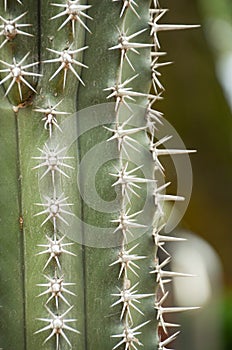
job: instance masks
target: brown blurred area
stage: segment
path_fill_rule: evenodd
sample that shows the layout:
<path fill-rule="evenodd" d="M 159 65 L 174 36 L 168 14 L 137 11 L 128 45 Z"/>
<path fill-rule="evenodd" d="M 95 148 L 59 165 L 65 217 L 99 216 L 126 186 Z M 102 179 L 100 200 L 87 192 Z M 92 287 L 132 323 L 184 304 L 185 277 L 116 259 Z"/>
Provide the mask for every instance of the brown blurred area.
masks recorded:
<path fill-rule="evenodd" d="M 165 117 L 175 128 L 183 140 L 187 149 L 197 149 L 197 153 L 191 156 L 194 183 L 190 204 L 182 222 L 182 226 L 201 236 L 213 246 L 222 262 L 225 286 L 227 290 L 232 290 L 232 265 L 230 259 L 232 255 L 232 203 L 231 199 L 232 193 L 232 115 L 215 71 L 215 61 L 210 47 L 205 35 L 204 20 L 198 0 L 162 1 L 162 6 L 170 9 L 159 23 L 202 24 L 201 28 L 188 30 L 159 33 L 161 49 L 168 54 L 159 61 L 175 61 L 172 65 L 160 69 L 162 75 L 161 82 L 165 87 L 164 100 L 155 105 L 157 109 L 163 112 Z"/>

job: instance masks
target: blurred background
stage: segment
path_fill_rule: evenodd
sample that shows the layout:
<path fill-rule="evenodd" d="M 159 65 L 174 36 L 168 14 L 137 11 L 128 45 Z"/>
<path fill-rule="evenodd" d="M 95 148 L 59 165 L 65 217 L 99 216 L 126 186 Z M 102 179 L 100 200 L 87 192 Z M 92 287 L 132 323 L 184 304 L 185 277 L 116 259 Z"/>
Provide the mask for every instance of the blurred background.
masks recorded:
<path fill-rule="evenodd" d="M 197 153 L 191 156 L 194 180 L 191 200 L 187 211 L 182 222 L 182 228 L 190 238 L 193 255 L 191 262 L 203 277 L 198 279 L 198 285 L 194 287 L 188 280 L 186 286 L 182 288 L 183 293 L 182 298 L 178 293 L 178 289 L 174 284 L 175 298 L 175 304 L 180 300 L 189 299 L 188 305 L 195 302 L 192 298 L 199 296 L 199 302 L 204 306 L 202 311 L 196 311 L 196 317 L 181 316 L 185 323 L 185 329 L 180 337 L 179 350 L 232 350 L 232 265 L 231 261 L 232 255 L 232 108 L 232 0 L 163 0 L 159 2 L 163 8 L 170 8 L 160 23 L 200 24 L 202 28 L 175 32 L 164 32 L 159 35 L 162 51 L 168 52 L 164 59 L 175 63 L 160 69 L 162 76 L 161 82 L 165 87 L 164 100 L 160 101 L 156 106 L 176 129 L 188 149 L 197 149 Z M 181 249 L 176 260 L 173 265 L 182 263 L 188 265 L 187 255 L 190 254 L 190 249 L 184 259 Z M 174 283 L 182 283 L 181 280 Z"/>

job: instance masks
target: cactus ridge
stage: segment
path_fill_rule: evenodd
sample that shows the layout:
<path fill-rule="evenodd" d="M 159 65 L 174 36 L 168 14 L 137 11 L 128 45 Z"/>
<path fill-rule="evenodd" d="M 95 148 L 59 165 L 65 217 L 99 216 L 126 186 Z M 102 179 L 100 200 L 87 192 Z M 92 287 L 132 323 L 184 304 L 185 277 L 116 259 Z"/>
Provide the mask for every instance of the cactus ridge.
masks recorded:
<path fill-rule="evenodd" d="M 125 190 L 125 181 L 121 174 L 125 174 L 125 165 L 123 162 L 123 152 L 129 158 L 127 151 L 128 146 L 136 150 L 136 142 L 133 138 L 133 135 L 146 129 L 150 138 L 150 150 L 152 154 L 154 163 L 154 168 L 153 179 L 144 179 L 144 181 L 153 181 L 153 194 L 155 209 L 154 226 L 153 233 L 154 243 L 168 255 L 168 258 L 159 264 L 157 248 L 154 258 L 155 268 L 151 273 L 156 273 L 156 281 L 158 284 L 158 289 L 155 295 L 154 307 L 157 311 L 157 320 L 164 333 L 168 334 L 167 327 L 179 326 L 178 325 L 168 324 L 164 319 L 164 314 L 170 312 L 178 312 L 196 309 L 191 307 L 185 308 L 165 307 L 161 306 L 166 299 L 168 294 L 165 290 L 165 284 L 170 281 L 174 276 L 191 277 L 191 275 L 161 269 L 170 262 L 171 258 L 163 246 L 168 239 L 162 241 L 162 236 L 157 236 L 164 226 L 160 224 L 164 219 L 165 213 L 163 209 L 163 205 L 165 201 L 180 201 L 184 200 L 184 196 L 163 194 L 163 191 L 169 186 L 170 182 L 164 184 L 159 187 L 156 179 L 157 172 L 164 174 L 165 169 L 159 160 L 159 155 L 172 154 L 179 154 L 190 153 L 193 151 L 169 150 L 159 150 L 157 147 L 161 145 L 171 137 L 167 136 L 155 143 L 155 133 L 159 120 L 160 112 L 152 110 L 152 105 L 160 98 L 164 89 L 159 80 L 160 74 L 158 70 L 161 67 L 170 64 L 170 62 L 158 63 L 158 59 L 164 54 L 156 52 L 160 49 L 160 45 L 157 34 L 159 31 L 184 29 L 196 27 L 197 26 L 175 25 L 160 25 L 158 22 L 166 12 L 166 9 L 160 9 L 157 1 L 153 2 L 154 9 L 150 9 L 150 18 L 148 23 L 151 28 L 151 35 L 153 39 L 153 43 L 130 43 L 129 40 L 147 30 L 145 28 L 127 37 L 124 32 L 119 30 L 119 44 L 109 48 L 111 49 L 120 49 L 121 55 L 118 77 L 114 86 L 104 89 L 112 92 L 107 98 L 115 97 L 116 129 L 108 129 L 115 134 L 109 140 L 117 139 L 118 143 L 119 157 L 119 162 L 122 167 L 118 169 L 118 180 L 116 184 L 121 184 L 122 196 L 122 200 L 119 218 L 113 221 L 118 223 L 117 230 L 122 230 L 122 245 L 119 257 L 124 253 L 127 242 L 127 234 L 132 234 L 130 228 L 134 228 L 142 226 L 136 221 L 136 217 L 140 212 L 129 215 L 128 203 L 130 205 L 129 195 Z M 123 320 L 123 333 L 112 336 L 124 338 L 117 343 L 113 350 L 125 343 L 125 349 L 137 348 L 135 344 L 139 345 L 143 345 L 135 335 L 134 330 L 140 328 L 140 325 L 131 330 L 130 326 L 134 323 L 130 310 L 134 307 L 132 300 L 133 296 L 132 292 L 137 283 L 132 288 L 130 279 L 128 275 L 127 269 L 130 269 L 129 264 L 125 264 L 123 259 L 118 258 L 121 263 L 120 278 L 124 273 L 123 278 L 122 288 L 117 296 L 121 298 L 112 305 L 123 304 L 120 319 Z M 138 54 L 136 48 L 152 47 L 155 49 L 151 53 L 151 74 L 155 95 L 147 93 L 133 91 L 129 84 L 137 78 L 139 73 L 122 81 L 124 65 L 126 61 L 134 72 L 135 68 L 126 53 L 130 50 Z M 131 118 L 122 124 L 119 123 L 120 117 L 120 109 L 123 104 L 132 112 L 129 102 L 134 101 L 138 97 L 145 97 L 148 99 L 147 106 L 147 124 L 144 128 L 132 129 L 122 129 L 129 122 Z M 132 10 L 140 20 L 140 14 L 135 10 L 134 6 L 139 7 L 135 2 L 123 1 L 120 17 L 126 16 L 127 12 Z M 167 337 L 166 340 L 161 340 L 160 331 L 158 326 L 157 335 L 159 349 L 165 349 L 165 345 L 175 339 L 179 332 Z M 129 190 L 134 185 L 132 177 L 126 181 Z M 154 294 L 140 295 L 137 300 L 147 296 L 151 296 Z M 178 241 L 182 239 L 170 237 L 170 240 Z M 135 308 L 139 313 L 144 314 L 139 308 Z M 146 321 L 142 326 L 150 322 Z M 142 333 L 137 331 L 136 335 Z M 137 195 L 134 189 L 133 194 Z M 122 26 L 125 27 L 125 21 Z"/>
<path fill-rule="evenodd" d="M 120 17 L 123 17 L 122 28 L 118 28 L 118 44 L 110 47 L 109 50 L 119 49 L 120 53 L 120 59 L 118 73 L 114 85 L 104 89 L 111 92 L 107 97 L 107 99 L 115 98 L 115 129 L 107 128 L 114 134 L 107 141 L 117 141 L 119 165 L 116 169 L 117 173 L 109 175 L 116 177 L 117 181 L 113 185 L 120 187 L 120 191 L 122 196 L 118 218 L 112 221 L 118 224 L 114 232 L 121 231 L 121 245 L 117 260 L 110 265 L 120 264 L 119 278 L 123 281 L 117 293 L 111 295 L 119 297 L 111 306 L 121 305 L 120 319 L 122 331 L 117 334 L 113 334 L 111 338 L 121 338 L 112 349 L 115 349 L 123 345 L 125 349 L 136 349 L 144 344 L 138 339 L 141 333 L 140 329 L 150 323 L 150 319 L 138 324 L 137 318 L 134 318 L 134 311 L 138 313 L 143 317 L 145 316 L 142 310 L 137 306 L 139 302 L 145 298 L 153 297 L 154 293 L 137 293 L 136 287 L 138 286 L 139 282 L 132 285 L 131 273 L 137 277 L 140 277 L 134 269 L 139 269 L 139 262 L 147 256 L 140 256 L 134 253 L 134 249 L 139 249 L 139 243 L 128 249 L 128 235 L 133 237 L 134 230 L 145 226 L 137 221 L 138 215 L 144 211 L 142 210 L 135 212 L 131 208 L 130 194 L 140 197 L 134 189 L 140 189 L 139 183 L 144 183 L 153 182 L 153 179 L 139 178 L 134 174 L 137 170 L 142 168 L 142 164 L 127 171 L 130 158 L 128 148 L 138 152 L 137 145 L 138 141 L 132 136 L 143 133 L 145 136 L 146 130 L 146 125 L 139 127 L 129 128 L 133 115 L 133 108 L 129 102 L 136 102 L 136 98 L 147 98 L 156 99 L 155 95 L 134 90 L 130 84 L 139 77 L 138 73 L 128 77 L 124 78 L 124 68 L 127 64 L 133 72 L 135 68 L 127 53 L 140 54 L 137 50 L 149 48 L 154 45 L 147 43 L 140 43 L 130 41 L 149 29 L 147 27 L 127 36 L 128 29 L 125 32 L 127 14 L 132 11 L 140 21 L 139 6 L 133 1 L 123 1 Z M 128 118 L 122 122 L 125 108 L 126 107 L 130 114 Z M 139 10 L 134 10 L 136 6 Z"/>

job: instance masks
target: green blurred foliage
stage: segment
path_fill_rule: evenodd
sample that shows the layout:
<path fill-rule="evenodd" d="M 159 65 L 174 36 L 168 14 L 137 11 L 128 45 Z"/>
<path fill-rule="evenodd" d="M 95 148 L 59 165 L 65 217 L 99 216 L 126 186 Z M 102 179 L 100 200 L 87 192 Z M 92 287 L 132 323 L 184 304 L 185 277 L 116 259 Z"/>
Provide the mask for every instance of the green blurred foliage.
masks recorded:
<path fill-rule="evenodd" d="M 222 313 L 223 311 L 223 321 L 224 319 L 223 329 L 224 349 L 222 350 L 231 350 L 232 338 L 232 331 L 231 333 L 232 325 L 232 293 L 230 292 L 224 297 L 223 306 Z"/>

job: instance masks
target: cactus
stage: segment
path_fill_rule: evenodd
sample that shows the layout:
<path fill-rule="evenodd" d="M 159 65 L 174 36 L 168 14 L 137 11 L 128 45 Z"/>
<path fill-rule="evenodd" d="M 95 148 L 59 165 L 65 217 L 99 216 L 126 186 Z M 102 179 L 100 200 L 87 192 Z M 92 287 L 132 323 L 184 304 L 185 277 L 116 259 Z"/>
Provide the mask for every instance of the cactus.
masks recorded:
<path fill-rule="evenodd" d="M 2 169 L 1 194 L 1 295 L 0 345 L 5 349 L 107 349 L 137 349 L 142 345 L 146 348 L 164 350 L 179 333 L 170 331 L 175 325 L 166 322 L 165 314 L 193 308 L 167 307 L 163 304 L 168 295 L 164 284 L 172 277 L 189 275 L 166 270 L 170 256 L 160 263 L 157 253 L 160 248 L 167 254 L 164 245 L 167 240 L 177 241 L 182 239 L 164 235 L 160 232 L 165 224 L 165 210 L 162 204 L 167 201 L 182 201 L 183 197 L 162 193 L 168 185 L 156 182 L 164 170 L 159 159 L 160 155 L 192 152 L 185 150 L 166 150 L 157 148 L 170 138 L 154 141 L 162 114 L 152 108 L 163 92 L 158 69 L 165 64 L 158 61 L 162 54 L 158 37 L 159 31 L 196 27 L 158 24 L 166 11 L 161 9 L 157 1 L 109 0 L 84 2 L 67 0 L 57 2 L 4 0 L 1 4 L 1 40 L 0 46 L 1 150 Z M 116 209 L 111 212 L 100 212 L 82 198 L 89 189 L 91 176 L 79 167 L 88 152 L 102 141 L 106 145 L 109 156 L 96 174 L 96 189 L 105 203 L 116 202 Z M 69 148 L 66 142 L 65 120 L 71 123 L 71 130 L 84 130 L 82 123 L 94 118 L 96 109 L 107 121 L 103 127 L 101 123 L 77 137 Z M 105 229 L 104 239 L 97 235 L 98 242 L 92 244 L 88 241 L 86 224 Z M 76 217 L 82 221 L 79 226 L 74 226 Z M 149 162 L 145 173 L 142 164 Z M 102 107 L 94 106 L 106 103 Z"/>

